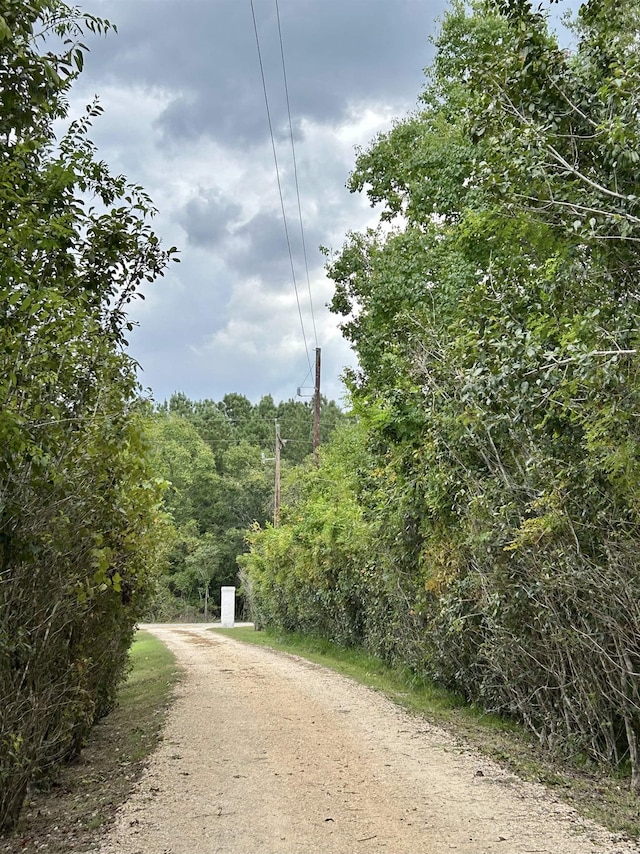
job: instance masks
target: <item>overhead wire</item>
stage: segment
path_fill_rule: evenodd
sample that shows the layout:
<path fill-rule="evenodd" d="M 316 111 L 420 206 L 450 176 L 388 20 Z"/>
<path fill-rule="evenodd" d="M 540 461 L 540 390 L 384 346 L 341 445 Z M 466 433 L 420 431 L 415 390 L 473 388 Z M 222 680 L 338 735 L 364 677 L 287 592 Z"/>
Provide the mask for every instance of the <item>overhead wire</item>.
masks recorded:
<path fill-rule="evenodd" d="M 305 384 L 308 378 L 312 376 L 312 372 L 311 367 L 310 367 L 302 381 L 298 387 L 298 396 L 303 396 L 300 391 L 304 386 L 305 388 Z"/>
<path fill-rule="evenodd" d="M 305 330 L 297 283 L 285 208 L 274 136 L 264 70 L 258 30 L 253 0 L 250 0 L 251 9 L 261 76 L 269 129 L 272 147 L 279 196 L 292 277 L 305 350 L 310 370 L 313 370 Z"/>
<path fill-rule="evenodd" d="M 316 349 L 318 346 L 318 339 L 312 297 L 304 228 L 299 186 L 292 120 L 291 115 L 289 94 L 281 25 L 278 0 L 275 0 L 275 4 L 281 57 L 289 127 L 295 186 L 300 227 L 301 242 L 309 297 L 309 302 Z"/>

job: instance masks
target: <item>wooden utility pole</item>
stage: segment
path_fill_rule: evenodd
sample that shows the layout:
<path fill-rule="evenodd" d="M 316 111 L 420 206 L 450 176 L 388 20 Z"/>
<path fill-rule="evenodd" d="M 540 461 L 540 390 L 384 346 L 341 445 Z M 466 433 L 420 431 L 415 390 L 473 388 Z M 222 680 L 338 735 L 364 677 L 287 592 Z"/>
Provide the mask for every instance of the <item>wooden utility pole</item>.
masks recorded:
<path fill-rule="evenodd" d="M 314 411 L 313 444 L 314 462 L 317 467 L 319 464 L 320 428 L 320 403 L 321 405 L 320 388 L 321 360 L 321 349 L 316 347 L 315 372 Z"/>
<path fill-rule="evenodd" d="M 280 436 L 280 425 L 276 419 L 275 426 L 275 486 L 274 509 L 274 528 L 278 527 L 280 510 L 280 492 L 281 470 L 281 459 L 280 455 L 282 443 Z"/>

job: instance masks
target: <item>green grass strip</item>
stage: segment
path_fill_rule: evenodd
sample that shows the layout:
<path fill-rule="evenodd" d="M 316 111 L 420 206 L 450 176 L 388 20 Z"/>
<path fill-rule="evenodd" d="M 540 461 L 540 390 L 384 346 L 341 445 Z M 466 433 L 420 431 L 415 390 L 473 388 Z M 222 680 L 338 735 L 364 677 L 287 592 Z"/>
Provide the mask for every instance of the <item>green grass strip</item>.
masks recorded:
<path fill-rule="evenodd" d="M 128 761 L 135 762 L 145 758 L 155 747 L 159 739 L 166 709 L 170 701 L 173 687 L 179 676 L 173 653 L 156 637 L 146 631 L 138 631 L 130 651 L 131 671 L 128 678 L 119 691 L 117 708 L 110 717 L 112 725 L 117 726 L 121 741 L 121 749 L 127 753 Z"/>

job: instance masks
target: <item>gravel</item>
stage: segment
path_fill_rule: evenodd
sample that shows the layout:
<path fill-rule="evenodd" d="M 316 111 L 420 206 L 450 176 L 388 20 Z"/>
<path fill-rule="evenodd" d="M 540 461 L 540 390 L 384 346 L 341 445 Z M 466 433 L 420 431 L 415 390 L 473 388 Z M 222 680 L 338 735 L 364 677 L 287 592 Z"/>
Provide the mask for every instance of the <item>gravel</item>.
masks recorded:
<path fill-rule="evenodd" d="M 380 694 L 307 661 L 209 632 L 206 626 L 154 625 L 145 626 L 172 649 L 184 671 L 161 745 L 99 848 L 101 854 L 346 854 L 376 852 L 430 854 L 639 854 L 640 849 L 586 820 L 541 785 L 525 783 L 490 760 L 470 750 L 446 732 L 399 708 Z"/>

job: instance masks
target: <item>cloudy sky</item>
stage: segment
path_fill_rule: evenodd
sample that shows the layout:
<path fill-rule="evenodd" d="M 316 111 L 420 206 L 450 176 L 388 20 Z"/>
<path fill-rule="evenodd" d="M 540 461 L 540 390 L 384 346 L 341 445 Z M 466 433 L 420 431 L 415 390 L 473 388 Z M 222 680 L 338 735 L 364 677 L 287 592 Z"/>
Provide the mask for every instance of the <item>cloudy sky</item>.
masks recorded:
<path fill-rule="evenodd" d="M 130 351 L 142 366 L 141 381 L 160 401 L 178 389 L 194 399 L 220 399 L 228 392 L 241 392 L 254 401 L 269 393 L 277 400 L 295 397 L 298 386 L 313 387 L 309 358 L 313 365 L 316 344 L 322 348 L 322 384 L 325 395 L 339 401 L 344 391 L 338 375 L 355 361 L 327 307 L 332 291 L 318 246 L 340 249 L 348 229 L 359 229 L 371 222 L 372 212 L 365 200 L 351 195 L 344 187 L 358 146 L 367 146 L 375 135 L 414 107 L 432 51 L 429 39 L 446 4 L 443 0 L 278 0 L 309 276 L 305 269 L 281 60 L 275 0 L 253 0 L 300 304 L 299 311 L 286 239 L 264 97 L 250 0 L 84 0 L 81 8 L 116 23 L 119 33 L 91 41 L 84 73 L 73 89 L 72 109 L 77 111 L 97 94 L 105 111 L 90 134 L 112 169 L 143 185 L 160 211 L 153 226 L 165 244 L 179 247 L 181 260 L 146 291 L 130 312 L 139 325 L 130 337 Z"/>
<path fill-rule="evenodd" d="M 91 40 L 85 71 L 73 90 L 72 107 L 77 111 L 97 94 L 105 111 L 91 135 L 111 168 L 145 187 L 160 210 L 154 227 L 165 244 L 179 247 L 182 261 L 146 290 L 146 301 L 138 301 L 130 313 L 139 326 L 130 337 L 130 351 L 142 366 L 141 380 L 159 402 L 178 390 L 195 399 L 220 399 L 228 392 L 240 392 L 254 401 L 269 393 L 277 400 L 295 397 L 298 386 L 313 387 L 311 369 L 316 345 L 322 348 L 322 388 L 328 398 L 340 400 L 344 392 L 339 378 L 344 366 L 356 363 L 327 307 L 332 291 L 318 246 L 340 249 L 346 232 L 366 227 L 374 215 L 364 199 L 350 195 L 345 186 L 358 146 L 366 147 L 375 135 L 414 107 L 423 82 L 423 70 L 433 56 L 429 40 L 446 5 L 445 0 L 278 0 L 310 284 L 305 272 L 279 42 L 275 0 L 253 0 L 299 298 L 298 308 L 287 245 L 265 104 L 250 0 L 83 0 L 83 9 L 115 22 L 119 34 Z"/>

